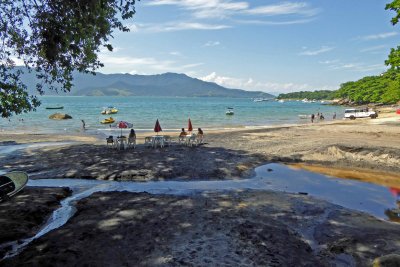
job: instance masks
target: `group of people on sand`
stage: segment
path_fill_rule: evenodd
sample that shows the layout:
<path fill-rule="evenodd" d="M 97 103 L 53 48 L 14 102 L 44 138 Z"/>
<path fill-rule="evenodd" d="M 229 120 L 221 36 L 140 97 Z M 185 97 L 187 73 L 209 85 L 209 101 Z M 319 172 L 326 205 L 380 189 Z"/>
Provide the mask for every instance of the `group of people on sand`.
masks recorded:
<path fill-rule="evenodd" d="M 186 129 L 182 128 L 179 137 L 184 137 L 188 135 L 188 133 L 184 130 Z M 203 137 L 203 133 L 204 134 L 202 129 L 200 128 L 198 128 L 197 138 L 198 137 Z"/>
<path fill-rule="evenodd" d="M 131 142 L 136 141 L 136 133 L 134 129 L 131 129 L 128 138 L 128 143 L 129 141 Z M 203 140 L 203 138 L 204 134 L 202 129 L 200 128 L 198 128 L 197 137 L 198 139 Z M 187 133 L 183 127 L 181 130 L 181 134 L 180 132 L 179 137 L 184 137 L 190 134 Z M 107 138 L 107 142 L 109 139 L 110 141 L 114 138 L 111 136 Z"/>
<path fill-rule="evenodd" d="M 317 119 L 321 121 L 323 121 L 325 118 L 323 114 L 319 112 L 318 111 L 317 115 L 313 114 L 311 114 L 311 123 L 312 123 Z M 334 112 L 332 118 L 334 121 L 336 118 L 336 112 Z"/>

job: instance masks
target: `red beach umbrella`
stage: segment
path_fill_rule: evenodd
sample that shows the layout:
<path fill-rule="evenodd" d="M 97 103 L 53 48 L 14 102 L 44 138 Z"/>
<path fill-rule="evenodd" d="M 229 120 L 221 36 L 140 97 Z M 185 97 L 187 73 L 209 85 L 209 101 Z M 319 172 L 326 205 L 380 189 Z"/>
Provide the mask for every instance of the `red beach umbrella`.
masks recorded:
<path fill-rule="evenodd" d="M 400 189 L 398 188 L 390 187 L 389 189 L 392 194 L 394 197 L 398 197 L 400 194 Z"/>
<path fill-rule="evenodd" d="M 154 132 L 158 133 L 158 132 L 162 131 L 162 129 L 158 120 L 157 118 L 157 120 L 154 128 Z"/>
<path fill-rule="evenodd" d="M 193 131 L 193 129 L 192 124 L 190 119 L 189 117 L 188 124 L 188 130 L 189 132 Z"/>
<path fill-rule="evenodd" d="M 132 126 L 132 124 L 125 121 L 120 121 L 117 123 L 117 127 L 121 129 L 121 137 L 122 135 L 122 129 L 125 128 L 131 128 Z"/>

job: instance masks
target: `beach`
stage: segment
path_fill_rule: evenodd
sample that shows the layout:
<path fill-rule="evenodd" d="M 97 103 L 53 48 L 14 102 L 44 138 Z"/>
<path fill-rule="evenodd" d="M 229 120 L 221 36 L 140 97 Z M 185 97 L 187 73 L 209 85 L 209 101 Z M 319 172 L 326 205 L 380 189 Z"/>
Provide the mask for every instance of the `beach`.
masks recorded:
<path fill-rule="evenodd" d="M 205 192 L 187 196 L 123 192 L 98 192 L 77 202 L 75 215 L 64 225 L 35 240 L 17 256 L 2 261 L 3 266 L 44 266 L 49 262 L 56 266 L 84 265 L 103 266 L 298 266 L 370 266 L 375 258 L 399 252 L 400 227 L 397 223 L 382 220 L 361 212 L 347 209 L 307 195 L 268 191 L 234 190 L 221 193 Z M 143 147 L 144 137 L 153 134 L 148 132 L 138 133 L 138 148 L 120 151 L 107 147 L 104 138 L 86 133 L 66 134 L 17 134 L 5 131 L 0 133 L 0 141 L 4 147 L 27 146 L 23 149 L 0 156 L 2 171 L 27 171 L 32 179 L 61 178 L 144 182 L 155 181 L 187 181 L 239 179 L 252 178 L 255 167 L 271 162 L 286 164 L 294 168 L 302 168 L 342 178 L 359 180 L 400 189 L 400 116 L 394 113 L 394 108 L 381 109 L 377 119 L 340 120 L 287 126 L 243 127 L 235 129 L 206 131 L 203 145 L 190 147 L 174 144 L 168 147 L 155 149 Z M 55 208 L 43 209 L 56 192 L 27 187 L 23 192 L 7 202 L 1 204 L 2 212 L 14 210 L 12 218 L 5 216 L 2 223 L 17 224 L 22 220 L 30 222 L 33 229 L 38 229 Z M 21 200 L 39 195 L 43 198 L 36 203 Z M 40 219 L 30 217 L 26 214 L 36 214 L 35 208 L 42 210 Z M 34 144 L 64 142 L 60 145 L 38 146 Z M 2 229 L 0 240 L 4 240 L 7 229 Z M 175 140 L 178 132 L 167 132 Z M 26 231 L 25 237 L 32 236 L 34 231 Z M 64 193 L 56 199 L 66 198 L 68 194 Z M 14 240 L 20 239 L 24 234 L 19 233 Z"/>

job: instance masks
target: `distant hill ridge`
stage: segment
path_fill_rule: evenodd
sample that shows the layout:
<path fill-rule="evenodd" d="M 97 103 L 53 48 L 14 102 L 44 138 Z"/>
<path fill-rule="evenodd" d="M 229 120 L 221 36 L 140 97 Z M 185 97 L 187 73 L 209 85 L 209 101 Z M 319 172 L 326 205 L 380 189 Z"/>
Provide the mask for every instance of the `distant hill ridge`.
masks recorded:
<path fill-rule="evenodd" d="M 70 93 L 60 93 L 60 95 L 91 96 L 160 96 L 183 97 L 232 97 L 255 98 L 275 98 L 273 95 L 259 91 L 249 91 L 238 89 L 229 89 L 211 82 L 207 82 L 194 78 L 188 76 L 184 74 L 168 73 L 153 75 L 110 74 L 96 73 L 96 75 L 75 73 L 73 82 L 74 86 Z M 34 86 L 37 81 L 33 73 L 25 73 L 22 79 L 29 87 L 30 93 L 35 94 Z M 46 95 L 56 95 L 57 93 L 50 91 L 46 91 Z"/>

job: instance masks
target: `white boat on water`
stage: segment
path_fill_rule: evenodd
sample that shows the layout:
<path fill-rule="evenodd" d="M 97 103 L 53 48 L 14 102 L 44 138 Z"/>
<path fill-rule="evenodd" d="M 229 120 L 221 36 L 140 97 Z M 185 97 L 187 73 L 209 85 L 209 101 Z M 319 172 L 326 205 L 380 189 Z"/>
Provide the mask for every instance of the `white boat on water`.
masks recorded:
<path fill-rule="evenodd" d="M 234 112 L 232 107 L 228 107 L 226 111 L 226 115 L 234 115 Z"/>
<path fill-rule="evenodd" d="M 271 98 L 256 98 L 252 100 L 254 101 L 252 102 L 258 102 L 269 101 L 273 99 Z"/>
<path fill-rule="evenodd" d="M 300 114 L 298 115 L 299 119 L 307 119 L 311 117 L 312 116 L 304 114 Z"/>

